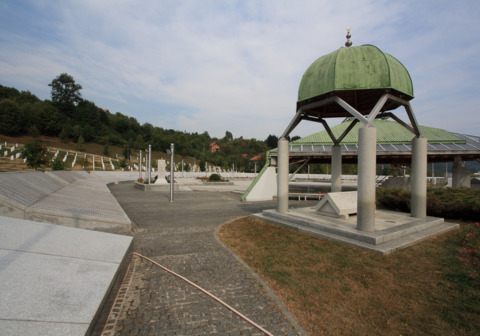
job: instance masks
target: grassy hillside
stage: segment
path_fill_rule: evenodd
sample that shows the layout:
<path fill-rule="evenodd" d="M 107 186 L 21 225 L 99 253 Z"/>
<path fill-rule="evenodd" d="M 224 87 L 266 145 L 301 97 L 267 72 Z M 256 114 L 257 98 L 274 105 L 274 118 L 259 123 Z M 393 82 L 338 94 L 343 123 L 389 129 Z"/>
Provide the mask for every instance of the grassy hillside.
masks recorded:
<path fill-rule="evenodd" d="M 124 150 L 121 146 L 110 145 L 108 148 L 108 155 L 104 155 L 105 145 L 94 143 L 85 143 L 80 150 L 77 144 L 72 141 L 63 141 L 59 138 L 42 136 L 35 138 L 28 136 L 11 137 L 0 134 L 0 145 L 2 145 L 0 161 L 0 172 L 17 171 L 32 171 L 33 169 L 27 167 L 21 158 L 10 159 L 13 154 L 15 158 L 17 153 L 21 152 L 21 147 L 25 144 L 39 139 L 43 145 L 48 149 L 47 160 L 50 162 L 57 151 L 60 158 L 64 158 L 67 152 L 69 153 L 65 165 L 65 170 L 91 170 L 93 167 L 92 157 L 95 156 L 95 165 L 97 170 L 102 170 L 101 157 L 104 157 L 105 170 L 112 170 L 109 160 L 110 158 L 115 166 L 115 170 L 120 169 L 117 162 L 124 159 L 123 154 Z M 159 159 L 164 159 L 169 160 L 170 156 L 163 151 L 152 151 L 152 165 Z M 174 162 L 181 162 L 183 159 L 185 164 L 193 165 L 194 159 L 190 157 L 183 157 L 176 154 Z M 131 150 L 131 160 L 126 162 L 132 164 L 138 163 L 137 156 L 139 151 Z M 72 163 L 76 154 L 77 152 L 77 164 L 72 168 Z M 83 157 L 87 153 L 88 163 L 84 166 Z M 8 157 L 3 156 L 6 149 L 8 152 Z M 16 147 L 15 151 L 11 152 L 12 146 Z M 50 168 L 44 167 L 48 170 Z"/>

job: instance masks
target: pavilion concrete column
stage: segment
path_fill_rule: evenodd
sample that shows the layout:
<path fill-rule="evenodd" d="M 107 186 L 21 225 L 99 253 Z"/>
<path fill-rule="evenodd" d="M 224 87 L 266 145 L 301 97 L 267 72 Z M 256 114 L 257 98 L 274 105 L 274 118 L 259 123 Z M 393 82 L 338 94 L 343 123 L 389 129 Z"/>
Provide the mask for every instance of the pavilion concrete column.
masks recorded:
<path fill-rule="evenodd" d="M 288 191 L 289 185 L 288 181 L 289 165 L 289 142 L 285 138 L 281 138 L 278 142 L 278 161 L 277 165 L 278 169 L 277 174 L 277 212 L 284 213 L 288 212 Z"/>
<path fill-rule="evenodd" d="M 415 137 L 412 141 L 412 160 L 411 183 L 411 216 L 417 218 L 425 218 L 427 215 L 427 146 L 427 138 L 421 137 Z"/>
<path fill-rule="evenodd" d="M 358 145 L 358 180 L 357 203 L 357 229 L 369 232 L 375 231 L 375 212 L 376 208 L 375 204 L 376 190 L 376 127 L 363 125 L 359 130 Z"/>
<path fill-rule="evenodd" d="M 340 146 L 341 145 L 335 145 L 332 147 L 331 164 L 332 168 L 331 183 L 331 192 L 341 192 L 342 190 L 341 178 L 342 176 L 342 150 Z"/>
<path fill-rule="evenodd" d="M 471 186 L 471 175 L 470 171 L 466 168 L 465 164 L 462 160 L 460 156 L 455 156 L 452 171 L 452 187 L 457 188 L 465 187 L 466 188 L 470 188 Z"/>

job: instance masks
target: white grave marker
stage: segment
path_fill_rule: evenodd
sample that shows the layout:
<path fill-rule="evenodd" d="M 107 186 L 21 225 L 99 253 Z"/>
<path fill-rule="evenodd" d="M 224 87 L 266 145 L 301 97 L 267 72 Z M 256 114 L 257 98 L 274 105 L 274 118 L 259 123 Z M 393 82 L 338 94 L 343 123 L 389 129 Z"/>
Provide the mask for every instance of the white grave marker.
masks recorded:
<path fill-rule="evenodd" d="M 357 213 L 357 191 L 352 191 L 350 192 L 335 192 L 327 193 L 317 205 L 315 208 L 318 214 L 334 217 L 347 219 L 350 215 Z"/>
<path fill-rule="evenodd" d="M 166 167 L 166 163 L 164 159 L 159 159 L 157 162 L 158 171 L 158 175 L 157 179 L 154 184 L 159 185 L 167 185 L 168 183 L 165 178 Z"/>

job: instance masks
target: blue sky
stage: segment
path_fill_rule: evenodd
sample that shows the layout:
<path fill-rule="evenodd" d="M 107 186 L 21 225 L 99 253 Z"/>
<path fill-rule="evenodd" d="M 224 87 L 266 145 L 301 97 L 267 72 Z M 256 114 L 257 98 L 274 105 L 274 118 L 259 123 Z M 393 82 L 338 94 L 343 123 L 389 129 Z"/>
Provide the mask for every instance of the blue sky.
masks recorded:
<path fill-rule="evenodd" d="M 228 130 L 236 137 L 266 139 L 269 134 L 281 135 L 294 115 L 298 88 L 303 73 L 314 60 L 343 46 L 347 27 L 351 28 L 353 45 L 373 44 L 400 60 L 407 68 L 413 80 L 415 98 L 411 103 L 419 124 L 467 134 L 480 135 L 480 118 L 477 111 L 480 104 L 480 69 L 478 61 L 480 53 L 480 2 L 473 0 L 446 1 L 442 0 L 384 1 L 377 0 L 335 1 L 314 0 L 296 1 L 269 0 L 217 1 L 201 0 L 167 1 L 145 0 L 84 0 L 48 1 L 0 0 L 0 84 L 30 91 L 42 99 L 50 99 L 50 82 L 61 73 L 67 72 L 83 87 L 82 96 L 111 111 L 134 117 L 142 124 L 148 122 L 155 126 L 189 132 L 208 132 L 211 136 L 223 137 Z M 305 136 L 324 128 L 316 123 L 304 122 L 291 134 Z M 406 121 L 405 113 L 399 110 L 398 115 Z"/>

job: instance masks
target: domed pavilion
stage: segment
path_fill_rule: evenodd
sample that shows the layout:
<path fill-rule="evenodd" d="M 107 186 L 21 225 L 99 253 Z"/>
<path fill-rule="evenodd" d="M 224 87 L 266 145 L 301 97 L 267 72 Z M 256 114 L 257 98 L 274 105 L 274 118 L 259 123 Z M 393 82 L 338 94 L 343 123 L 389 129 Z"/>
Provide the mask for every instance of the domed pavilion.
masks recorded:
<path fill-rule="evenodd" d="M 358 122 L 362 126 L 358 130 L 358 182 L 357 205 L 357 230 L 368 232 L 375 232 L 376 146 L 376 129 L 373 121 L 378 118 L 391 118 L 412 133 L 412 207 L 411 216 L 417 218 L 426 218 L 426 210 L 427 140 L 422 135 L 409 101 L 414 98 L 412 80 L 405 66 L 397 59 L 372 45 L 352 46 L 349 31 L 345 46 L 319 58 L 308 67 L 301 80 L 299 87 L 296 114 L 279 140 L 278 163 L 277 212 L 288 213 L 288 186 L 289 146 L 286 138 L 302 120 L 317 122 L 322 124 L 334 143 L 332 150 L 332 192 L 341 192 L 341 184 L 342 150 L 339 144 Z M 327 123 L 327 119 L 340 117 L 352 120 L 340 136 L 335 136 Z M 404 122 L 392 112 L 402 106 L 410 122 Z"/>

